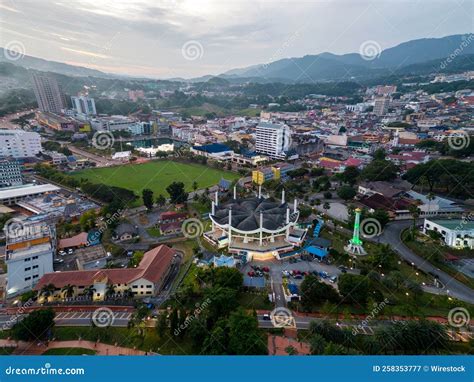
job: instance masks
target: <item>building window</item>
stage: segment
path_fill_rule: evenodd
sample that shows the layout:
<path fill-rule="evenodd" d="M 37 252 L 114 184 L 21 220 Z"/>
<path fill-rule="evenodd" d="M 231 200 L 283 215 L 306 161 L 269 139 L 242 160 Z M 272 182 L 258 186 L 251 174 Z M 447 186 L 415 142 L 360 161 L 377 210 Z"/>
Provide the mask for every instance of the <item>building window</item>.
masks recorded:
<path fill-rule="evenodd" d="M 26 258 L 25 257 L 24 262 L 27 262 L 31 260 L 31 258 Z"/>
<path fill-rule="evenodd" d="M 33 256 L 32 258 L 33 260 L 38 259 L 38 256 Z"/>
<path fill-rule="evenodd" d="M 149 295 L 147 294 L 152 294 L 152 292 L 151 291 L 147 291 L 146 294 Z"/>
<path fill-rule="evenodd" d="M 137 285 L 133 285 L 132 288 L 138 288 L 138 286 Z"/>
<path fill-rule="evenodd" d="M 31 269 L 31 267 L 28 267 L 24 269 L 25 272 L 28 271 L 32 270 Z"/>
<path fill-rule="evenodd" d="M 31 268 L 36 269 L 40 266 L 36 265 L 35 265 Z"/>
<path fill-rule="evenodd" d="M 33 279 L 35 279 L 39 277 L 39 275 L 33 275 Z"/>
<path fill-rule="evenodd" d="M 23 280 L 27 281 L 31 280 L 31 277 L 27 277 Z"/>
<path fill-rule="evenodd" d="M 96 296 L 99 297 L 100 297 L 100 293 L 97 293 Z"/>
<path fill-rule="evenodd" d="M 152 288 L 152 285 L 147 285 L 146 288 Z"/>

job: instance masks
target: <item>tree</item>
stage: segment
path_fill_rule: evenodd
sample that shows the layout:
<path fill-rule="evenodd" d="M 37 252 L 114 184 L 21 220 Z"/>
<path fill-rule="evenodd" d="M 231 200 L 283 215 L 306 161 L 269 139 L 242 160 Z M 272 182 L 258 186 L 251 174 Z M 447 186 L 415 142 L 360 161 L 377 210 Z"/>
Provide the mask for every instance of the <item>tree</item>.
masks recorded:
<path fill-rule="evenodd" d="M 145 207 L 149 210 L 151 210 L 153 207 L 153 191 L 147 188 L 142 190 L 142 197 Z"/>
<path fill-rule="evenodd" d="M 343 173 L 341 174 L 342 180 L 350 185 L 355 185 L 356 181 L 360 174 L 360 172 L 358 168 L 354 166 L 349 166 L 345 168 Z"/>
<path fill-rule="evenodd" d="M 373 155 L 374 160 L 382 160 L 382 161 L 386 159 L 386 153 L 384 149 L 382 148 L 380 148 L 376 150 Z"/>
<path fill-rule="evenodd" d="M 75 289 L 73 285 L 69 284 L 66 284 L 61 290 L 63 294 L 64 297 L 69 298 L 73 296 L 75 291 Z"/>
<path fill-rule="evenodd" d="M 420 215 L 421 210 L 419 208 L 417 205 L 411 204 L 408 209 L 411 215 L 413 220 L 412 233 L 414 234 L 416 231 L 416 222 Z"/>
<path fill-rule="evenodd" d="M 326 301 L 335 302 L 339 301 L 339 296 L 335 289 L 329 285 L 324 283 L 319 282 L 316 276 L 310 275 L 306 276 L 301 284 L 301 301 L 302 305 L 305 310 L 310 311 L 315 307 Z"/>
<path fill-rule="evenodd" d="M 370 181 L 389 181 L 394 180 L 397 176 L 399 170 L 397 166 L 390 161 L 385 160 L 375 159 L 364 168 L 361 173 L 360 176 L 362 179 Z"/>
<path fill-rule="evenodd" d="M 205 289 L 204 294 L 205 299 L 208 299 L 213 302 L 210 305 L 208 310 L 209 318 L 212 322 L 216 322 L 220 318 L 228 316 L 233 310 L 237 308 L 238 304 L 237 299 L 237 290 L 225 287 L 213 287 Z"/>
<path fill-rule="evenodd" d="M 188 197 L 188 193 L 186 192 L 185 191 L 184 187 L 184 183 L 180 182 L 172 182 L 166 189 L 166 190 L 170 196 L 171 203 L 175 204 L 179 204 L 184 203 L 187 201 Z"/>
<path fill-rule="evenodd" d="M 156 204 L 161 207 L 165 205 L 166 203 L 166 198 L 161 194 L 160 193 L 156 199 Z"/>
<path fill-rule="evenodd" d="M 212 330 L 203 343 L 203 353 L 210 355 L 223 355 L 227 354 L 227 340 L 225 330 L 220 326 L 215 326 Z"/>
<path fill-rule="evenodd" d="M 356 194 L 356 190 L 350 186 L 343 186 L 338 189 L 337 194 L 341 199 L 345 200 L 349 200 L 353 198 Z"/>
<path fill-rule="evenodd" d="M 321 335 L 316 333 L 311 336 L 309 341 L 310 343 L 311 354 L 314 355 L 320 355 L 324 354 L 324 350 L 327 344 L 325 340 Z"/>
<path fill-rule="evenodd" d="M 96 222 L 97 216 L 95 210 L 90 210 L 85 212 L 80 216 L 79 223 L 81 227 L 81 228 L 84 232 L 88 232 L 96 226 Z"/>
<path fill-rule="evenodd" d="M 42 309 L 33 311 L 21 321 L 16 323 L 12 328 L 11 332 L 13 339 L 24 341 L 35 341 L 43 339 L 47 337 L 54 326 L 54 321 L 55 313 L 50 307 L 49 309 Z"/>
<path fill-rule="evenodd" d="M 325 199 L 331 199 L 332 197 L 332 193 L 329 191 L 325 191 L 323 195 Z"/>
<path fill-rule="evenodd" d="M 193 181 L 192 187 L 194 192 L 198 189 L 198 183 L 195 181 Z"/>
<path fill-rule="evenodd" d="M 330 204 L 327 202 L 326 202 L 323 204 L 323 208 L 327 214 L 327 210 L 331 209 L 330 208 Z"/>
<path fill-rule="evenodd" d="M 299 218 L 302 220 L 304 220 L 310 216 L 312 212 L 312 208 L 304 205 L 302 204 L 300 204 L 299 208 L 298 208 L 300 213 Z"/>
<path fill-rule="evenodd" d="M 368 280 L 365 276 L 346 273 L 347 274 L 342 274 L 339 278 L 338 285 L 340 294 L 351 301 L 360 305 L 365 305 L 366 301 L 367 302 L 369 290 L 369 284 Z"/>
<path fill-rule="evenodd" d="M 239 355 L 263 355 L 267 353 L 266 339 L 263 338 L 258 325 L 258 320 L 253 316 L 247 314 L 241 309 L 240 309 L 230 315 L 228 322 L 229 330 L 229 353 Z"/>
<path fill-rule="evenodd" d="M 85 288 L 84 289 L 82 293 L 83 295 L 88 297 L 92 299 L 93 295 L 96 291 L 96 290 L 93 285 L 91 285 Z"/>
<path fill-rule="evenodd" d="M 51 283 L 43 286 L 40 291 L 40 295 L 46 298 L 47 298 L 53 295 L 56 289 L 56 287 L 52 284 Z"/>
<path fill-rule="evenodd" d="M 107 285 L 105 293 L 105 297 L 108 298 L 112 296 L 116 293 L 115 288 L 113 284 L 107 284 Z"/>

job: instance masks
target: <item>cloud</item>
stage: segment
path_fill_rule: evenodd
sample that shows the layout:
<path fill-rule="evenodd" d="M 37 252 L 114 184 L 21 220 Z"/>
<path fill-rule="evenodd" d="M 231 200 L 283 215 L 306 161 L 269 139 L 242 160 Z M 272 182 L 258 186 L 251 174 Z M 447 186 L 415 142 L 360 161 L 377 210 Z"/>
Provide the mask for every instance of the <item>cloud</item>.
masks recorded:
<path fill-rule="evenodd" d="M 91 52 L 82 50 L 74 49 L 66 47 L 61 47 L 61 49 L 66 51 L 74 53 L 80 55 L 89 56 L 89 57 L 105 59 L 111 58 L 111 56 L 106 55 L 98 53 Z"/>

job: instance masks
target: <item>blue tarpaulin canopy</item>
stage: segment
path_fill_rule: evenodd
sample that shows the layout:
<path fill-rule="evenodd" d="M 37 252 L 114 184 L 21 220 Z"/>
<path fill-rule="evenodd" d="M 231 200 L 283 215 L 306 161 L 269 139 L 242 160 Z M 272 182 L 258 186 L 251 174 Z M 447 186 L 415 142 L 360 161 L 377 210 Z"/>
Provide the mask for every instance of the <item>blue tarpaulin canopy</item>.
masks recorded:
<path fill-rule="evenodd" d="M 312 246 L 310 246 L 305 249 L 305 250 L 311 254 L 320 258 L 323 258 L 327 256 L 327 251 L 324 249 Z"/>

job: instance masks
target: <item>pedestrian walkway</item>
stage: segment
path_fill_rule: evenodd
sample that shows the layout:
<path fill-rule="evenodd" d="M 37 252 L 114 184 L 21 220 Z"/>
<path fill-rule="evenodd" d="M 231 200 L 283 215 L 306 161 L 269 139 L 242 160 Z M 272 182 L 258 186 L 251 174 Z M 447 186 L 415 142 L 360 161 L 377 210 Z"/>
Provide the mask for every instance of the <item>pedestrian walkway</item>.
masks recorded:
<path fill-rule="evenodd" d="M 130 348 L 123 347 L 102 343 L 82 340 L 64 341 L 53 341 L 46 343 L 38 343 L 10 340 L 0 340 L 0 347 L 16 347 L 12 354 L 19 355 L 40 355 L 51 349 L 66 348 L 83 348 L 95 351 L 97 355 L 154 355 L 157 353 L 152 353 Z"/>

